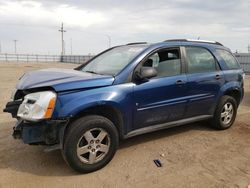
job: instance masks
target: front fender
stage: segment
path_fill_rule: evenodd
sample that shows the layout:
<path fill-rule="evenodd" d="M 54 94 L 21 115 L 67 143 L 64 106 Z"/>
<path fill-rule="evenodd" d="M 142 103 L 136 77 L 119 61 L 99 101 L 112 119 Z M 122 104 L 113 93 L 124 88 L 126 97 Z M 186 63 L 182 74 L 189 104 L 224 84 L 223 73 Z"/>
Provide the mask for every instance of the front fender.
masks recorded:
<path fill-rule="evenodd" d="M 124 124 L 132 125 L 132 120 L 134 104 L 132 99 L 133 95 L 133 83 L 128 83 L 126 84 L 115 85 L 111 86 L 98 88 L 82 91 L 75 92 L 71 93 L 59 94 L 58 97 L 55 110 L 52 117 L 62 119 L 75 116 L 77 114 L 88 108 L 99 106 L 111 106 L 120 111 L 122 115 L 124 120 Z"/>

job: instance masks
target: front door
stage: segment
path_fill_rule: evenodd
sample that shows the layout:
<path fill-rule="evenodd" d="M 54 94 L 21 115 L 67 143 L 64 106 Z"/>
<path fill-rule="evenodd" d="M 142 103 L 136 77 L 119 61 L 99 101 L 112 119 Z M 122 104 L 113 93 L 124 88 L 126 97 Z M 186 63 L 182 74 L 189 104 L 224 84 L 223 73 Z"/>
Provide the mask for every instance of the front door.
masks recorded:
<path fill-rule="evenodd" d="M 180 49 L 178 48 L 171 48 L 157 51 L 151 55 L 143 62 L 141 66 L 150 66 L 154 67 L 157 71 L 157 77 L 152 78 L 146 81 L 141 81 L 136 83 L 134 87 L 134 101 L 136 107 L 134 113 L 134 129 L 136 129 L 162 123 L 178 120 L 183 118 L 185 114 L 185 110 L 187 101 L 186 97 L 187 93 L 187 85 L 186 87 L 187 80 L 186 76 L 182 70 L 182 63 Z"/>

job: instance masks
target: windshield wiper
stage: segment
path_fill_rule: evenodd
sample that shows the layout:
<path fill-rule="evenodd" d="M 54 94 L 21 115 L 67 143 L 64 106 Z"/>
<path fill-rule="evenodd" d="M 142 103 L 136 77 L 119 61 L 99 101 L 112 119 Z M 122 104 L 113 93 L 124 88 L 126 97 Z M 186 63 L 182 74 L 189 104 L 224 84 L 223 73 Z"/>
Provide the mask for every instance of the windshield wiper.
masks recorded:
<path fill-rule="evenodd" d="M 84 72 L 95 74 L 100 74 L 93 71 L 86 71 Z"/>
<path fill-rule="evenodd" d="M 99 73 L 92 71 L 83 71 L 85 72 L 95 74 L 100 75 L 104 75 L 106 74 Z"/>

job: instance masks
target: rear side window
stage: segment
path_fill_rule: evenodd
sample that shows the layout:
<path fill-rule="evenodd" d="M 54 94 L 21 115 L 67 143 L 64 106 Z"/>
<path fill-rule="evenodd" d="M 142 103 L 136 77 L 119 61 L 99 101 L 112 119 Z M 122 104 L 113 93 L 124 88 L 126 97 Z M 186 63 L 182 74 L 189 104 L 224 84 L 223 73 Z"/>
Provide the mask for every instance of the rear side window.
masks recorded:
<path fill-rule="evenodd" d="M 229 52 L 225 50 L 219 49 L 216 50 L 217 52 L 224 61 L 227 67 L 227 69 L 239 69 L 240 67 L 233 55 Z"/>
<path fill-rule="evenodd" d="M 217 63 L 214 58 L 213 56 L 207 49 L 198 47 L 186 47 L 186 53 L 188 68 L 188 72 L 190 73 L 209 72 L 216 71 L 217 69 Z"/>

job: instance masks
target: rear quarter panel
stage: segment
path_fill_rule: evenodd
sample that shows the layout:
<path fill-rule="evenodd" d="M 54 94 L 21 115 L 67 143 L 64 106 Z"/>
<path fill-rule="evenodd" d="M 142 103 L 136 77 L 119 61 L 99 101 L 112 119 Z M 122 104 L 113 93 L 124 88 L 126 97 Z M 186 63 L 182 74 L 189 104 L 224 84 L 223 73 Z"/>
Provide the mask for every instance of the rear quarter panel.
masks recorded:
<path fill-rule="evenodd" d="M 223 72 L 225 80 L 225 84 L 221 87 L 221 95 L 223 95 L 228 91 L 234 90 L 238 90 L 240 92 L 241 96 L 241 101 L 244 95 L 244 85 L 243 74 L 244 74 L 243 70 L 239 69 L 236 70 L 224 70 Z"/>
<path fill-rule="evenodd" d="M 225 81 L 225 84 L 221 87 L 220 92 L 220 97 L 224 95 L 227 92 L 233 90 L 237 90 L 240 92 L 241 96 L 241 101 L 244 95 L 244 80 L 243 75 L 244 73 L 242 69 L 241 68 L 228 70 L 227 69 L 226 63 L 220 55 L 216 50 L 219 49 L 225 50 L 231 53 L 229 49 L 222 46 L 217 48 L 212 48 L 211 50 L 214 54 L 219 63 L 221 69 L 223 73 Z M 238 62 L 236 58 L 234 59 Z"/>

